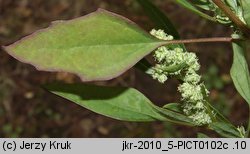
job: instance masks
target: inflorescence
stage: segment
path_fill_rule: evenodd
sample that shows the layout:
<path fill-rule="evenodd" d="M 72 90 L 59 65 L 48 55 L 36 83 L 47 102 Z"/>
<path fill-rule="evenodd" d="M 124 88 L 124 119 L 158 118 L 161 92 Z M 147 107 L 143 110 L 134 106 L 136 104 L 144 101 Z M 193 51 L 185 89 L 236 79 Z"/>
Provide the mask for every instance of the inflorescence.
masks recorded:
<path fill-rule="evenodd" d="M 155 79 L 162 83 L 166 82 L 169 77 L 176 77 L 184 82 L 178 86 L 178 91 L 181 93 L 183 105 L 182 104 L 184 114 L 191 118 L 195 124 L 199 126 L 208 124 L 212 122 L 210 115 L 208 113 L 207 108 L 205 104 L 206 102 L 205 98 L 207 97 L 209 92 L 205 87 L 203 83 L 200 83 L 201 76 L 197 72 L 200 68 L 200 64 L 198 63 L 198 59 L 195 53 L 189 52 L 185 52 L 180 46 L 176 45 L 170 45 L 164 46 L 158 48 L 154 53 L 154 57 L 157 62 L 158 63 L 147 72 Z M 162 30 L 157 30 L 153 29 L 150 33 L 154 36 L 159 39 L 168 41 L 173 40 L 173 36 L 167 34 Z"/>

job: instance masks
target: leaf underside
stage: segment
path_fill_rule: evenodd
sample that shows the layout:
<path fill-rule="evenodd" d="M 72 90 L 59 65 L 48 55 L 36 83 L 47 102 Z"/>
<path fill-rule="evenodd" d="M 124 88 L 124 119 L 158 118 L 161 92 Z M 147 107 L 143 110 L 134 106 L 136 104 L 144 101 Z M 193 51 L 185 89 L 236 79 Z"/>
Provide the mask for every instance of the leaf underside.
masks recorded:
<path fill-rule="evenodd" d="M 59 21 L 55 22 L 48 28 L 36 32 L 7 47 L 4 47 L 8 53 L 20 61 L 34 65 L 38 70 L 62 72 L 67 72 L 77 74 L 83 81 L 104 80 L 111 79 L 118 76 L 130 68 L 145 56 L 164 43 L 145 32 L 132 22 L 125 18 L 110 12 L 100 9 L 95 12 L 82 17 L 67 21 Z"/>
<path fill-rule="evenodd" d="M 211 123 L 209 126 L 211 129 L 215 131 L 223 137 L 232 138 L 239 138 L 241 137 L 239 133 L 236 128 L 232 125 L 227 123 L 219 122 L 213 122 L 215 123 Z"/>
<path fill-rule="evenodd" d="M 233 49 L 234 55 L 233 60 L 233 64 L 231 68 L 230 73 L 231 76 L 235 86 L 237 90 L 240 94 L 247 102 L 250 106 L 250 77 L 248 65 L 244 55 L 245 47 L 245 42 L 239 42 L 237 43 L 233 43 Z"/>

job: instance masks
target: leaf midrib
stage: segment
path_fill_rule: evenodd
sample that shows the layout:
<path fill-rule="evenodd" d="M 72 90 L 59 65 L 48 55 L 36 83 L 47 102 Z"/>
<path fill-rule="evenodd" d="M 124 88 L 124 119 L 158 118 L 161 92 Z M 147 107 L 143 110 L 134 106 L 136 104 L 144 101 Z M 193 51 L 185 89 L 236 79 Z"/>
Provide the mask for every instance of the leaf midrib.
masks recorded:
<path fill-rule="evenodd" d="M 160 47 L 161 43 L 163 45 L 165 45 L 163 44 L 167 42 L 155 42 L 150 43 L 146 42 L 141 42 L 143 43 L 133 43 L 117 44 L 105 44 L 97 45 L 99 44 L 93 45 L 86 45 L 74 46 L 67 48 L 64 47 L 60 48 L 59 47 L 51 48 L 45 47 L 39 48 L 40 50 L 45 49 L 60 50 L 73 50 L 77 48 L 82 48 L 86 47 L 91 48 L 97 47 L 96 48 L 104 47 L 115 46 L 131 46 L 140 45 L 149 44 L 147 45 L 155 44 L 159 44 Z"/>

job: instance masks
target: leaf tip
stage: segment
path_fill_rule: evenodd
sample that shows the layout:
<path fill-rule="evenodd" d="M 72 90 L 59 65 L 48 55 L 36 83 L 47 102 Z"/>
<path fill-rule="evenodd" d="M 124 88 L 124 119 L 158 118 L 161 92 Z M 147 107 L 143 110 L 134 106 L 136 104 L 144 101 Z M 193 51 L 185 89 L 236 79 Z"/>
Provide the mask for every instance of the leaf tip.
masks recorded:
<path fill-rule="evenodd" d="M 0 46 L 2 50 L 7 52 L 7 46 Z"/>
<path fill-rule="evenodd" d="M 0 46 L 2 50 L 9 54 L 9 55 L 13 56 L 11 53 L 10 47 L 12 46 L 10 45 L 8 46 Z"/>

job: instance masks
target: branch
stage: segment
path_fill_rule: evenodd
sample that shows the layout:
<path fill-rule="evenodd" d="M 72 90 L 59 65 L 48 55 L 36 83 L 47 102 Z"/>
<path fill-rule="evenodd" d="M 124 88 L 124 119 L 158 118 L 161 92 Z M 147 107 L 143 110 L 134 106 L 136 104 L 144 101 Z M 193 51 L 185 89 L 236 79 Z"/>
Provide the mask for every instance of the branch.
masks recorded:
<path fill-rule="evenodd" d="M 196 43 L 202 43 L 217 42 L 231 42 L 236 41 L 241 39 L 236 39 L 229 37 L 215 37 L 213 38 L 204 38 L 192 39 L 180 40 L 176 40 L 166 41 L 166 44 L 181 44 Z"/>
<path fill-rule="evenodd" d="M 229 19 L 235 23 L 237 27 L 241 29 L 243 33 L 245 33 L 249 38 L 250 36 L 250 30 L 245 23 L 244 23 L 237 17 L 233 11 L 231 11 L 231 9 L 220 0 L 212 0 L 225 14 L 228 18 L 229 16 Z"/>

